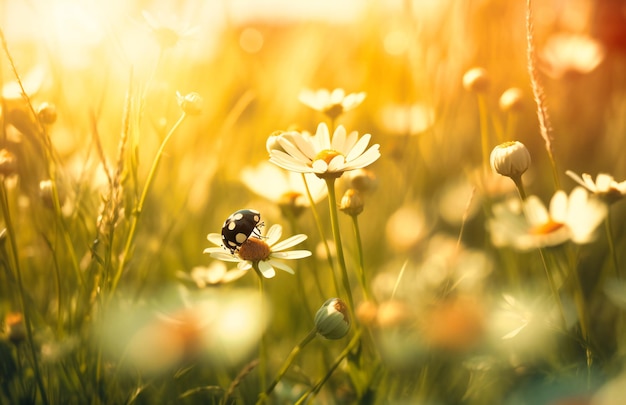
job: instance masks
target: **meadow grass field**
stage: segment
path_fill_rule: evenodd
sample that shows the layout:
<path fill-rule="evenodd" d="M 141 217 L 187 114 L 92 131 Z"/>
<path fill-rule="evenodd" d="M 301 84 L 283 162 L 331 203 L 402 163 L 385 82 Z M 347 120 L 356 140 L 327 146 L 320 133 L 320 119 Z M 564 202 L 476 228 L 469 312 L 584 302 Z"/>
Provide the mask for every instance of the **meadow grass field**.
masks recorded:
<path fill-rule="evenodd" d="M 291 1 L 136 0 L 103 2 L 2 0 L 0 8 L 0 404 L 394 404 L 617 405 L 626 399 L 626 154 L 626 3 L 620 0 L 520 1 L 501 0 Z"/>

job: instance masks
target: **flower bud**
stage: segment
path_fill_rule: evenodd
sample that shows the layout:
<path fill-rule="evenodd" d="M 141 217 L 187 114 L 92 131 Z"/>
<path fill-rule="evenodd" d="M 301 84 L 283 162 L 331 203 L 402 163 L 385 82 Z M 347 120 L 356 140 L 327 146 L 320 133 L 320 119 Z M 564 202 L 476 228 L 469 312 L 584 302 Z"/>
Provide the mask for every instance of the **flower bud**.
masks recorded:
<path fill-rule="evenodd" d="M 0 175 L 7 177 L 17 172 L 17 162 L 15 156 L 11 152 L 6 149 L 0 149 Z"/>
<path fill-rule="evenodd" d="M 521 142 L 515 141 L 503 143 L 495 147 L 490 156 L 490 163 L 493 170 L 501 175 L 513 178 L 521 176 L 528 168 L 531 162 L 530 154 L 527 148 Z"/>
<path fill-rule="evenodd" d="M 360 192 L 365 193 L 370 192 L 375 190 L 377 186 L 377 179 L 375 174 L 371 171 L 365 168 L 361 168 L 348 172 L 348 178 L 351 188 L 358 190 Z"/>
<path fill-rule="evenodd" d="M 22 314 L 16 312 L 7 314 L 5 318 L 5 333 L 7 337 L 12 343 L 16 345 L 25 340 L 26 336 L 26 331 L 24 322 Z"/>
<path fill-rule="evenodd" d="M 317 312 L 314 320 L 316 329 L 318 333 L 327 339 L 340 339 L 346 335 L 350 328 L 350 321 L 347 311 L 348 309 L 346 304 L 339 298 L 332 298 L 327 300 Z"/>
<path fill-rule="evenodd" d="M 499 101 L 499 105 L 500 109 L 504 112 L 520 112 L 523 108 L 523 93 L 521 89 L 513 87 L 508 89 L 501 94 Z"/>
<path fill-rule="evenodd" d="M 57 121 L 57 111 L 55 105 L 50 103 L 44 102 L 39 107 L 37 111 L 37 115 L 40 122 L 45 125 L 50 125 Z"/>
<path fill-rule="evenodd" d="M 188 94 L 183 97 L 178 91 L 176 94 L 178 103 L 181 109 L 185 114 L 192 115 L 198 115 L 201 113 L 203 101 L 202 97 L 198 93 L 194 92 Z"/>
<path fill-rule="evenodd" d="M 364 207 L 364 203 L 361 197 L 360 192 L 354 189 L 348 189 L 344 194 L 341 200 L 339 208 L 342 211 L 346 214 L 352 216 L 357 216 L 363 211 Z"/>
<path fill-rule="evenodd" d="M 478 93 L 485 93 L 489 88 L 490 84 L 490 80 L 486 70 L 480 67 L 476 67 L 467 71 L 464 75 L 462 80 L 464 88 L 468 91 Z"/>
<path fill-rule="evenodd" d="M 54 206 L 53 188 L 52 190 L 53 185 L 51 180 L 44 180 L 39 182 L 39 195 L 43 202 L 47 207 L 52 209 Z"/>

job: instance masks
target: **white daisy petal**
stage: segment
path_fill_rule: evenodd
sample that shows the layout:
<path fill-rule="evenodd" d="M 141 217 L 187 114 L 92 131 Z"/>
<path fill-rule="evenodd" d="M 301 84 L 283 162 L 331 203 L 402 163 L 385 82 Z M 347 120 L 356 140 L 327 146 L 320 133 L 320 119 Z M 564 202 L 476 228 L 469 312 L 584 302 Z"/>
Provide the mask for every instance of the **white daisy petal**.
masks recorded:
<path fill-rule="evenodd" d="M 316 173 L 323 173 L 327 172 L 328 168 L 328 164 L 325 161 L 321 160 L 317 160 L 313 162 L 312 167 L 313 171 Z"/>
<path fill-rule="evenodd" d="M 304 154 L 295 144 L 288 140 L 283 137 L 279 137 L 278 141 L 281 147 L 282 146 L 286 153 L 294 158 L 299 161 L 306 161 L 310 158 Z"/>
<path fill-rule="evenodd" d="M 268 243 L 271 247 L 272 252 L 279 252 L 294 246 L 302 242 L 307 239 L 307 235 L 303 234 L 299 234 L 290 237 L 279 243 L 275 244 Z"/>
<path fill-rule="evenodd" d="M 597 175 L 597 176 L 595 184 L 596 188 L 596 192 L 603 193 L 608 192 L 611 186 L 611 183 L 614 181 L 612 176 L 611 176 L 607 174 L 601 173 Z"/>
<path fill-rule="evenodd" d="M 282 234 L 282 226 L 278 225 L 279 224 L 275 224 L 271 226 L 267 232 L 266 237 L 266 243 L 270 246 L 272 246 L 281 238 Z"/>
<path fill-rule="evenodd" d="M 307 156 L 309 160 L 313 160 L 317 154 L 313 145 L 308 138 L 301 136 L 294 136 L 293 141 L 300 151 Z"/>
<path fill-rule="evenodd" d="M 223 251 L 219 252 L 211 252 L 210 255 L 212 257 L 219 260 L 229 262 L 240 262 L 241 260 L 235 256 L 232 255 Z"/>
<path fill-rule="evenodd" d="M 346 138 L 346 140 L 344 144 L 344 150 L 341 152 L 347 155 L 352 150 L 359 139 L 358 136 L 358 132 L 356 131 L 352 131 Z"/>
<path fill-rule="evenodd" d="M 583 186 L 587 188 L 589 191 L 593 192 L 597 192 L 597 189 L 595 184 L 592 178 L 589 174 L 583 172 L 582 177 L 584 183 Z"/>
<path fill-rule="evenodd" d="M 282 270 L 291 274 L 295 274 L 294 270 L 288 265 L 277 261 L 271 260 L 270 261 L 269 261 L 274 268 L 276 268 Z"/>
<path fill-rule="evenodd" d="M 309 257 L 312 255 L 312 252 L 305 250 L 293 250 L 295 251 L 279 252 L 273 252 L 270 256 L 274 258 L 292 260 Z"/>
<path fill-rule="evenodd" d="M 568 211 L 568 197 L 566 193 L 562 190 L 558 190 L 552 198 L 550 202 L 549 213 L 551 218 L 556 222 L 562 224 L 566 222 L 567 215 Z"/>
<path fill-rule="evenodd" d="M 245 271 L 250 270 L 252 267 L 252 263 L 248 261 L 240 260 L 237 266 L 238 270 Z"/>
<path fill-rule="evenodd" d="M 369 143 L 371 138 L 371 134 L 366 134 L 361 137 L 350 151 L 346 157 L 346 161 L 351 161 L 362 155 Z"/>
<path fill-rule="evenodd" d="M 345 166 L 346 160 L 345 162 L 345 157 L 342 155 L 336 155 L 328 164 L 327 172 L 339 172 L 343 170 Z"/>
<path fill-rule="evenodd" d="M 214 244 L 218 246 L 221 246 L 222 244 L 222 238 L 221 234 L 213 233 L 211 233 L 207 235 L 207 239 Z"/>
<path fill-rule="evenodd" d="M 324 123 L 320 123 L 317 128 L 316 134 L 315 136 L 320 144 L 321 150 L 327 149 L 331 149 L 331 143 L 329 130 L 326 124 Z"/>
<path fill-rule="evenodd" d="M 528 222 L 532 226 L 537 226 L 542 225 L 548 222 L 550 218 L 548 212 L 546 208 L 538 197 L 534 196 L 529 196 L 524 202 L 524 209 Z"/>
<path fill-rule="evenodd" d="M 346 139 L 346 132 L 345 128 L 341 125 L 339 125 L 334 132 L 331 144 L 331 148 L 342 153 L 346 153 L 346 149 L 344 147 Z"/>
<path fill-rule="evenodd" d="M 269 279 L 274 277 L 276 274 L 274 269 L 270 263 L 269 261 L 260 261 L 258 265 L 258 268 L 261 273 L 264 277 Z"/>
<path fill-rule="evenodd" d="M 374 145 L 364 153 L 360 156 L 353 160 L 348 162 L 345 167 L 345 170 L 351 170 L 365 167 L 373 163 L 380 158 L 381 155 L 379 151 L 379 144 Z"/>

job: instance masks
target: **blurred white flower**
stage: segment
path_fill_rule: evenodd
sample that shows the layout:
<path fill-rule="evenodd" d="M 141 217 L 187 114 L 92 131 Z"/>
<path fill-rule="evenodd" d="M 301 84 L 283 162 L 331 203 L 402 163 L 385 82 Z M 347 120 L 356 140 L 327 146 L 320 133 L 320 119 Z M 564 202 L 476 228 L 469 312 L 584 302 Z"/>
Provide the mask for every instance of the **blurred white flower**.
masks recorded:
<path fill-rule="evenodd" d="M 530 196 L 520 206 L 510 201 L 493 206 L 494 217 L 487 223 L 491 233 L 492 242 L 497 246 L 510 246 L 523 250 L 547 246 L 553 246 L 561 244 L 569 240 L 577 244 L 589 243 L 594 240 L 596 230 L 607 214 L 607 206 L 597 198 L 591 197 L 583 187 L 576 187 L 569 196 L 562 190 L 557 191 L 552 198 L 548 209 L 536 196 Z"/>
<path fill-rule="evenodd" d="M 622 199 L 626 194 L 626 181 L 619 182 L 615 181 L 611 175 L 603 173 L 598 174 L 594 183 L 592 176 L 583 172 L 582 177 L 569 170 L 565 173 L 579 184 L 585 188 L 590 192 L 610 203 Z"/>
<path fill-rule="evenodd" d="M 546 74 L 556 79 L 561 78 L 570 73 L 587 74 L 594 70 L 603 60 L 605 56 L 605 51 L 601 44 L 597 41 L 588 36 L 582 35 L 563 33 L 559 33 L 553 35 L 549 38 L 540 53 L 540 57 L 543 63 L 542 67 Z"/>
<path fill-rule="evenodd" d="M 313 173 L 322 178 L 336 178 L 341 176 L 344 172 L 368 166 L 380 158 L 379 145 L 375 144 L 366 150 L 371 138 L 371 134 L 366 134 L 359 138 L 356 130 L 348 134 L 343 126 L 338 126 L 331 139 L 328 127 L 325 123 L 319 123 L 316 134 L 312 136 L 307 134 L 294 131 L 271 136 L 267 142 L 267 148 L 270 155 L 270 161 L 278 166 L 291 171 L 302 173 Z"/>
<path fill-rule="evenodd" d="M 247 273 L 247 270 L 235 269 L 229 271 L 224 263 L 219 261 L 214 261 L 208 266 L 197 266 L 193 268 L 189 274 L 181 271 L 177 272 L 177 275 L 180 279 L 192 282 L 199 288 L 204 288 L 208 286 L 229 283 L 238 279 Z"/>
<path fill-rule="evenodd" d="M 300 173 L 285 171 L 266 161 L 263 161 L 255 167 L 245 167 L 241 173 L 241 178 L 246 187 L 256 194 L 263 197 L 277 204 L 291 203 L 297 206 L 308 207 L 310 204 L 303 178 Z M 314 201 L 316 203 L 324 199 L 327 195 L 327 190 L 325 182 L 313 174 L 305 174 L 306 183 Z"/>
<path fill-rule="evenodd" d="M 392 105 L 384 106 L 380 112 L 380 118 L 381 126 L 389 133 L 393 135 L 417 135 L 427 130 L 434 124 L 435 118 L 435 113 L 433 108 L 423 104 L 413 104 L 411 105 Z"/>
<path fill-rule="evenodd" d="M 299 101 L 315 110 L 323 113 L 333 119 L 345 112 L 353 109 L 357 107 L 362 103 L 366 96 L 364 92 L 346 94 L 343 89 L 338 88 L 331 91 L 324 89 L 315 90 L 305 89 L 301 91 L 298 97 Z"/>
<path fill-rule="evenodd" d="M 198 29 L 198 27 L 191 27 L 187 24 L 172 23 L 172 22 L 165 23 L 156 19 L 147 11 L 143 9 L 142 15 L 154 38 L 163 49 L 174 47 L 180 40 L 192 36 Z"/>
<path fill-rule="evenodd" d="M 266 235 L 261 238 L 257 237 L 250 237 L 232 254 L 227 252 L 222 243 L 222 238 L 221 234 L 213 233 L 209 234 L 207 239 L 219 247 L 211 247 L 204 250 L 204 253 L 209 253 L 211 257 L 227 262 L 232 262 L 237 263 L 237 269 L 246 271 L 254 267 L 258 269 L 264 278 L 273 278 L 275 275 L 275 269 L 280 269 L 289 273 L 294 274 L 294 270 L 289 266 L 276 259 L 291 260 L 303 258 L 311 256 L 311 252 L 307 250 L 302 250 L 284 251 L 306 240 L 307 236 L 303 234 L 294 235 L 281 242 L 278 242 L 282 235 L 282 226 L 275 224 L 268 231 Z"/>

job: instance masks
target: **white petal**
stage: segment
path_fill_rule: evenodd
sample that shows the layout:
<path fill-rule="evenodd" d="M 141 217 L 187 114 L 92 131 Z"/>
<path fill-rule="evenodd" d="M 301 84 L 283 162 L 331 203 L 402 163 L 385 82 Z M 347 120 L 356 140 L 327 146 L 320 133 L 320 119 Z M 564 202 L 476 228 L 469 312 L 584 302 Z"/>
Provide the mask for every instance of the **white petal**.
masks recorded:
<path fill-rule="evenodd" d="M 262 274 L 264 277 L 269 279 L 274 277 L 276 273 L 269 261 L 260 261 L 258 265 L 259 270 Z"/>
<path fill-rule="evenodd" d="M 207 239 L 212 243 L 218 246 L 222 246 L 222 238 L 221 234 L 213 233 L 211 233 L 207 235 Z"/>
<path fill-rule="evenodd" d="M 239 262 L 242 260 L 231 254 L 223 251 L 222 251 L 220 252 L 211 252 L 210 255 L 212 257 L 219 260 L 229 262 Z"/>
<path fill-rule="evenodd" d="M 527 198 L 524 202 L 524 211 L 529 224 L 532 226 L 537 226 L 542 225 L 548 222 L 550 218 L 548 212 L 546 208 L 538 197 L 532 195 Z"/>
<path fill-rule="evenodd" d="M 567 175 L 580 185 L 584 187 L 588 188 L 588 186 L 582 178 L 577 174 L 572 171 L 568 170 L 566 171 L 566 175 Z M 592 191 L 594 190 L 589 190 Z"/>
<path fill-rule="evenodd" d="M 352 150 L 359 139 L 358 136 L 358 132 L 356 131 L 352 131 L 346 138 L 346 140 L 344 144 L 344 150 L 341 152 L 345 154 L 343 155 L 348 155 L 351 150 Z"/>
<path fill-rule="evenodd" d="M 325 123 L 320 123 L 317 128 L 315 137 L 319 143 L 320 150 L 331 149 L 331 144 L 329 130 Z"/>
<path fill-rule="evenodd" d="M 298 234 L 291 237 L 275 245 L 269 244 L 272 252 L 279 252 L 286 249 L 294 246 L 298 244 L 307 239 L 307 235 L 303 234 Z"/>
<path fill-rule="evenodd" d="M 345 128 L 341 125 L 339 125 L 336 129 L 333 135 L 331 146 L 332 149 L 338 151 L 345 154 L 346 150 L 344 148 L 345 143 L 346 139 L 346 132 Z"/>
<path fill-rule="evenodd" d="M 269 257 L 275 258 L 291 260 L 299 259 L 309 257 L 313 254 L 309 251 L 305 250 L 293 250 L 295 251 L 277 252 L 272 252 Z"/>
<path fill-rule="evenodd" d="M 603 193 L 608 192 L 610 188 L 613 181 L 613 177 L 607 174 L 601 173 L 597 175 L 595 186 L 596 186 L 596 192 Z"/>
<path fill-rule="evenodd" d="M 329 162 L 327 170 L 329 172 L 336 172 L 343 171 L 345 167 L 345 162 L 346 164 L 345 157 L 342 155 L 337 155 Z"/>
<path fill-rule="evenodd" d="M 328 169 L 328 164 L 323 160 L 317 160 L 313 162 L 312 167 L 313 171 L 316 173 L 326 173 Z"/>
<path fill-rule="evenodd" d="M 279 137 L 278 141 L 285 151 L 288 154 L 299 161 L 306 162 L 311 159 L 303 153 L 295 144 L 288 140 L 282 137 Z M 295 136 L 294 139 L 295 141 Z"/>
<path fill-rule="evenodd" d="M 271 265 L 274 267 L 287 272 L 291 274 L 295 274 L 294 270 L 288 265 L 277 261 L 270 260 Z"/>
<path fill-rule="evenodd" d="M 363 154 L 368 145 L 371 138 L 371 134 L 364 134 L 358 141 L 351 149 L 346 157 L 346 161 L 351 161 Z"/>
<path fill-rule="evenodd" d="M 271 152 L 269 161 L 274 164 L 287 170 L 304 173 L 311 172 L 311 168 L 304 162 L 299 161 L 287 154 L 281 151 L 275 150 Z"/>
<path fill-rule="evenodd" d="M 266 243 L 270 246 L 271 246 L 279 240 L 282 235 L 282 226 L 277 224 L 275 224 L 271 226 L 266 235 L 267 241 L 266 239 Z"/>
<path fill-rule="evenodd" d="M 243 271 L 248 270 L 252 268 L 252 263 L 248 261 L 242 261 L 244 260 L 240 261 L 239 262 L 237 266 L 238 269 Z"/>
<path fill-rule="evenodd" d="M 362 155 L 351 161 L 348 161 L 344 168 L 347 170 L 351 170 L 361 168 L 368 166 L 373 163 L 380 158 L 381 155 L 379 151 L 379 144 L 374 145 L 364 153 Z"/>
<path fill-rule="evenodd" d="M 225 249 L 222 245 L 222 247 L 211 247 L 204 249 L 203 253 L 209 253 L 207 254 L 216 253 L 225 253 Z"/>
<path fill-rule="evenodd" d="M 566 222 L 568 211 L 568 197 L 563 190 L 558 190 L 551 199 L 549 209 L 550 216 L 552 220 L 558 223 L 562 224 Z"/>
<path fill-rule="evenodd" d="M 582 173 L 582 178 L 584 182 L 583 186 L 588 189 L 588 190 L 593 192 L 597 192 L 597 189 L 595 184 L 591 176 L 587 173 Z"/>
<path fill-rule="evenodd" d="M 311 160 L 313 160 L 319 151 L 316 151 L 313 143 L 309 136 L 305 136 L 299 133 L 300 136 L 293 136 L 292 139 L 298 149 Z"/>

